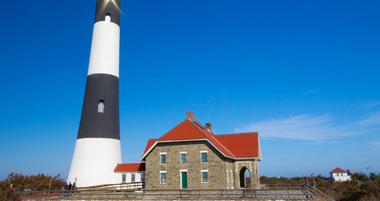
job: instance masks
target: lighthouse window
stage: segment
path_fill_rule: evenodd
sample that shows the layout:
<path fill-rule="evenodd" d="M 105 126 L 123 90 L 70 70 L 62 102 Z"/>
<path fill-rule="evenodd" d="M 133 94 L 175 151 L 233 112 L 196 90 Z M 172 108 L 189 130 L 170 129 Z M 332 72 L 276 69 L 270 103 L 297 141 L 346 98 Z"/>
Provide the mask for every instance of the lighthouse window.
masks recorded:
<path fill-rule="evenodd" d="M 104 106 L 104 101 L 102 100 L 100 100 L 98 104 L 98 113 L 104 113 L 105 105 Z"/>
<path fill-rule="evenodd" d="M 111 18 L 110 14 L 107 14 L 105 17 L 105 21 L 107 22 L 111 22 Z"/>

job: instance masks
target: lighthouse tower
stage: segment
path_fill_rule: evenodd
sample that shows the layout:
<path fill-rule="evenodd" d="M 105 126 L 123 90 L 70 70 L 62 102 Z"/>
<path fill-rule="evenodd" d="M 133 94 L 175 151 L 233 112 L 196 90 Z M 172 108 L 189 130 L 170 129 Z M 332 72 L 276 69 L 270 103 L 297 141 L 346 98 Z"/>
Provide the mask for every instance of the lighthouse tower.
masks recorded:
<path fill-rule="evenodd" d="M 94 23 L 92 44 L 84 99 L 79 129 L 71 166 L 68 178 L 68 182 L 75 183 L 77 187 L 82 187 L 116 183 L 120 182 L 117 175 L 113 171 L 116 165 L 121 162 L 121 149 L 119 129 L 119 54 L 120 32 L 120 0 L 96 0 L 96 13 Z"/>

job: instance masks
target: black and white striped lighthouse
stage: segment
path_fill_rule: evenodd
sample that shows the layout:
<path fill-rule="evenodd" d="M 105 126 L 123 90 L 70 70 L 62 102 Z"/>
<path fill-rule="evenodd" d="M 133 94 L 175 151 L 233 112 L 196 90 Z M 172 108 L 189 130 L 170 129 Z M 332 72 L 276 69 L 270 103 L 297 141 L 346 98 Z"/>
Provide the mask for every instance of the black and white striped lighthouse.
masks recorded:
<path fill-rule="evenodd" d="M 113 171 L 116 165 L 121 162 L 121 149 L 119 129 L 119 61 L 120 27 L 120 0 L 97 0 L 90 59 L 84 99 L 79 130 L 71 166 L 68 178 L 68 182 L 75 183 L 79 187 L 118 183 L 120 179 Z"/>

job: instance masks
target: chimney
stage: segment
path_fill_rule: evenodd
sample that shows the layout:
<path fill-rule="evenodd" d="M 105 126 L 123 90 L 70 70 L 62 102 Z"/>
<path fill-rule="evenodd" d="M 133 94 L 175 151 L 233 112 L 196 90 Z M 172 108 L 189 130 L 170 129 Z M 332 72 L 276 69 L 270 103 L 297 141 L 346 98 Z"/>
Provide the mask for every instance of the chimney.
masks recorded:
<path fill-rule="evenodd" d="M 206 123 L 205 125 L 207 130 L 211 133 L 212 133 L 212 124 L 210 123 Z"/>
<path fill-rule="evenodd" d="M 187 112 L 187 119 L 190 121 L 194 121 L 195 120 L 194 115 L 194 113 L 190 111 L 191 112 Z"/>

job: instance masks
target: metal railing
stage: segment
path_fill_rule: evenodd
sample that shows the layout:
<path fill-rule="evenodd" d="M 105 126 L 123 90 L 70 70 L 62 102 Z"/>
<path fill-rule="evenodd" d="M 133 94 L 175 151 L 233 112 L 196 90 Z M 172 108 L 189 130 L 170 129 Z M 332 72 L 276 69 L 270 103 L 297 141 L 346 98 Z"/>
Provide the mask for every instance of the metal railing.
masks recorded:
<path fill-rule="evenodd" d="M 126 183 L 107 185 L 102 185 L 90 187 L 87 187 L 77 188 L 76 191 L 88 191 L 109 190 L 113 191 L 130 190 L 139 190 L 144 189 L 145 185 L 145 183 L 143 182 L 132 182 L 130 183 Z"/>
<path fill-rule="evenodd" d="M 132 184 L 125 184 L 109 185 L 87 188 L 79 188 L 74 191 L 35 191 L 21 192 L 24 197 L 41 197 L 60 198 L 66 200 L 146 200 L 177 200 L 181 199 L 190 200 L 237 200 L 241 199 L 250 200 L 299 200 L 315 200 L 334 201 L 333 199 L 316 188 L 308 185 L 271 185 L 261 189 L 232 189 L 200 190 L 164 190 L 160 189 L 148 190 L 143 190 L 144 183 L 134 183 Z"/>
<path fill-rule="evenodd" d="M 25 189 L 21 190 L 19 189 L 15 189 L 15 191 L 21 198 L 36 199 L 45 199 L 49 198 L 50 199 L 62 197 L 62 196 L 64 193 L 64 191 L 62 190 L 41 190 Z"/>
<path fill-rule="evenodd" d="M 307 186 L 308 190 L 319 197 L 321 199 L 325 201 L 334 201 L 336 200 L 327 194 L 323 192 L 314 186 Z"/>
<path fill-rule="evenodd" d="M 101 199 L 105 199 L 103 200 L 112 199 L 139 200 L 171 200 L 186 199 L 195 200 L 199 199 L 206 200 L 241 199 L 260 200 L 264 199 L 285 200 L 313 200 L 315 197 L 312 192 L 308 190 L 305 186 L 289 185 L 285 186 L 278 186 L 275 188 L 268 187 L 264 189 L 229 189 L 207 190 L 162 190 L 162 189 L 134 191 L 126 190 L 118 190 L 114 189 L 114 191 L 102 189 L 97 190 L 95 189 L 85 191 L 81 190 L 77 191 L 70 199 Z"/>

